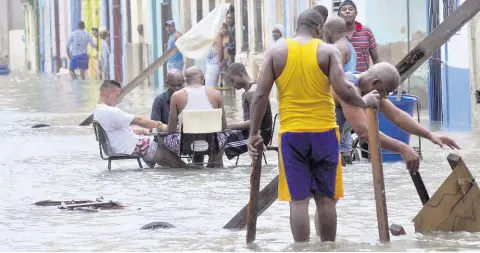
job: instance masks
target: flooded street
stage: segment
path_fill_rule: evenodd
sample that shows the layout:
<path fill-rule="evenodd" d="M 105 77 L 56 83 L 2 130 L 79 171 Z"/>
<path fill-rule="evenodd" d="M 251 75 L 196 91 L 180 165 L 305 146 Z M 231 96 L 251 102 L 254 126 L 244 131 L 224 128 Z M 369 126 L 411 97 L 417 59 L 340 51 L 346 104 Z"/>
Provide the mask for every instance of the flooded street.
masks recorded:
<path fill-rule="evenodd" d="M 173 170 L 164 168 L 139 170 L 136 161 L 112 161 L 112 171 L 107 171 L 107 161 L 101 160 L 92 126 L 82 127 L 77 125 L 91 114 L 98 99 L 98 82 L 60 80 L 55 76 L 14 73 L 10 76 L 0 76 L 0 251 L 198 251 L 386 251 L 443 251 L 472 250 L 480 248 L 480 235 L 465 233 L 441 233 L 425 236 L 414 233 L 413 219 L 422 206 L 410 177 L 401 162 L 384 164 L 389 223 L 403 225 L 408 235 L 391 238 L 391 243 L 383 245 L 378 242 L 378 236 L 371 168 L 365 159 L 344 168 L 345 197 L 338 204 L 338 227 L 336 243 L 323 243 L 315 236 L 313 222 L 314 209 L 313 200 L 310 207 L 311 225 L 311 242 L 303 244 L 294 244 L 290 231 L 288 203 L 276 201 L 258 220 L 256 244 L 245 246 L 245 231 L 231 231 L 221 228 L 248 202 L 250 173 L 248 156 L 242 156 L 236 168 L 235 159 L 228 161 L 224 157 L 225 169 L 207 169 Z M 451 171 L 445 156 L 449 154 L 425 139 L 422 143 L 424 159 L 421 163 L 422 176 L 431 197 Z M 94 199 L 99 196 L 126 204 L 129 208 L 91 213 L 63 211 L 55 207 L 38 207 L 32 203 L 43 200 Z M 153 100 L 162 90 L 144 86 L 138 88 L 124 98 L 118 107 L 131 113 L 149 116 Z M 473 133 L 447 133 L 457 140 L 462 149 L 460 153 L 474 176 L 480 175 L 479 134 L 477 126 Z M 228 120 L 241 120 L 241 95 L 224 92 Z M 268 164 L 263 167 L 261 188 L 278 174 L 276 152 L 270 151 L 267 156 Z M 156 221 L 165 221 L 177 226 L 173 229 L 150 231 L 139 230 L 143 225 Z M 272 112 L 278 111 L 274 93 L 272 97 Z M 33 124 L 49 124 L 51 127 L 32 129 Z M 427 115 L 424 111 L 421 124 L 427 125 Z M 411 143 L 416 146 L 416 136 Z"/>

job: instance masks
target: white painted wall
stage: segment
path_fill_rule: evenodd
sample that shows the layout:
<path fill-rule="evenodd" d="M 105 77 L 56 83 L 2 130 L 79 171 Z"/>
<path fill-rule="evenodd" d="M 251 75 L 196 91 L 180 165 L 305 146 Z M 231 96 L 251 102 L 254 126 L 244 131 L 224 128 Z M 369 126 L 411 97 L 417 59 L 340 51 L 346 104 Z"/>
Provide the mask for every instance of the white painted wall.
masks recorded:
<path fill-rule="evenodd" d="M 20 29 L 18 30 L 11 30 L 9 33 L 9 68 L 12 69 L 17 69 L 21 70 L 25 68 L 26 53 L 25 50 L 25 41 L 23 40 L 25 33 L 24 34 L 24 29 Z"/>

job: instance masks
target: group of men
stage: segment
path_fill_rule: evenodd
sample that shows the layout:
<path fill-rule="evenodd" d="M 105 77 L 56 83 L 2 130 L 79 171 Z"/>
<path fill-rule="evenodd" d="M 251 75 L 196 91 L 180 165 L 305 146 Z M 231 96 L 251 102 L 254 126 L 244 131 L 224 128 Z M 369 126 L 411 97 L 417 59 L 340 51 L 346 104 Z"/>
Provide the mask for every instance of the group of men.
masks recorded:
<path fill-rule="evenodd" d="M 359 74 L 347 73 L 363 61 L 346 37 L 356 14 L 356 8 L 352 1 L 346 0 L 340 7 L 340 17 L 332 17 L 326 21 L 319 11 L 312 9 L 304 11 L 298 17 L 295 37 L 278 41 L 268 52 L 257 82 L 250 77 L 242 64 L 234 63 L 227 70 L 226 79 L 237 89 L 244 89 L 243 101 L 244 121 L 227 124 L 224 109 L 222 114 L 223 129 L 237 129 L 231 135 L 220 133 L 215 136 L 215 152 L 209 159 L 209 163 L 221 166 L 223 153 L 230 148 L 247 144 L 249 155 L 254 159 L 260 159 L 256 146 L 261 139 L 268 144 L 272 136 L 272 116 L 269 100 L 269 94 L 275 82 L 278 93 L 280 126 L 278 139 L 280 176 L 278 200 L 290 202 L 290 222 L 294 241 L 309 241 L 310 227 L 308 211 L 309 199 L 313 197 L 316 204 L 315 226 L 322 241 L 335 241 L 337 221 L 336 204 L 339 198 L 343 197 L 342 172 L 340 149 L 340 132 L 345 122 L 349 122 L 354 131 L 364 140 L 369 139 L 364 108 L 377 107 L 390 121 L 409 133 L 425 138 L 442 147 L 460 148 L 451 138 L 432 132 L 422 126 L 409 115 L 396 107 L 385 97 L 397 88 L 401 80 L 399 73 L 393 65 L 383 62 L 377 63 Z M 179 168 L 185 164 L 179 157 L 180 138 L 178 131 L 182 123 L 182 110 L 206 110 L 223 107 L 223 99 L 219 90 L 206 87 L 204 73 L 197 67 L 189 67 L 184 74 L 179 70 L 169 70 L 167 77 L 168 90 L 156 98 L 153 105 L 151 119 L 126 113 L 115 107 L 121 90 L 120 84 L 111 80 L 104 81 L 100 89 L 101 99 L 94 112 L 94 118 L 105 128 L 114 152 L 141 155 L 149 167 L 158 164 Z M 415 174 L 419 167 L 419 157 L 416 151 L 404 143 L 381 134 L 380 139 L 382 147 L 401 154 L 409 171 Z M 152 128 L 171 133 L 155 142 L 151 137 L 146 136 Z M 130 128 L 130 125 L 137 125 L 144 128 Z"/>
<path fill-rule="evenodd" d="M 401 80 L 399 73 L 393 65 L 383 62 L 377 63 L 374 47 L 365 47 L 365 51 L 371 55 L 375 64 L 369 68 L 367 58 L 362 50 L 359 55 L 345 37 L 364 32 L 369 34 L 365 27 L 355 23 L 356 7 L 352 1 L 348 0 L 341 3 L 338 17 L 331 17 L 326 23 L 320 11 L 308 10 L 299 15 L 295 37 L 277 42 L 268 52 L 260 73 L 256 90 L 251 103 L 250 134 L 248 144 L 250 156 L 254 159 L 259 159 L 256 144 L 263 138 L 259 134 L 260 122 L 265 114 L 269 94 L 275 82 L 278 92 L 280 125 L 279 134 L 279 163 L 280 171 L 278 200 L 290 202 L 290 223 L 294 240 L 300 242 L 309 240 L 310 226 L 308 211 L 309 200 L 312 196 L 316 203 L 315 225 L 317 233 L 323 241 L 335 241 L 337 222 L 336 204 L 339 198 L 343 197 L 342 172 L 340 149 L 340 132 L 346 119 L 362 139 L 367 140 L 368 134 L 364 107 L 377 107 L 393 123 L 405 131 L 428 139 L 441 147 L 460 148 L 451 138 L 432 132 L 422 126 L 409 115 L 396 107 L 385 97 L 397 88 Z M 416 151 L 406 144 L 381 134 L 381 147 L 401 154 L 405 161 L 409 172 L 416 173 L 419 167 L 419 157 Z M 361 62 L 367 66 L 361 74 L 345 73 L 343 70 L 354 67 L 355 55 L 357 60 L 356 69 Z M 354 30 L 349 34 L 351 26 Z"/>

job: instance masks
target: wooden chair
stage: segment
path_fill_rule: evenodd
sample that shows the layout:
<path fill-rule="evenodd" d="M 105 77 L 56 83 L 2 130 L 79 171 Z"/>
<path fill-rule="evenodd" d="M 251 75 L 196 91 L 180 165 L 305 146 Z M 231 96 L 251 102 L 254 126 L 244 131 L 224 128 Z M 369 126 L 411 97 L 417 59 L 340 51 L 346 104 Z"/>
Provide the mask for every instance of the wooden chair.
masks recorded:
<path fill-rule="evenodd" d="M 216 151 L 217 135 L 219 133 L 223 133 L 222 124 L 222 119 L 223 109 L 214 109 L 210 110 L 186 110 L 182 111 L 183 119 L 180 135 L 180 158 L 186 158 L 195 165 L 204 165 L 203 159 L 205 155 L 213 156 L 217 150 Z"/>
<path fill-rule="evenodd" d="M 99 144 L 99 148 L 100 156 L 103 160 L 108 160 L 108 170 L 111 170 L 111 161 L 114 160 L 129 160 L 136 159 L 138 162 L 140 168 L 143 169 L 143 168 L 142 164 L 140 160 L 141 156 L 136 155 L 120 154 L 114 153 L 111 148 L 108 137 L 105 130 L 103 128 L 99 123 L 99 122 L 94 120 L 92 124 L 95 132 L 96 139 Z M 105 153 L 105 158 L 103 153 Z"/>

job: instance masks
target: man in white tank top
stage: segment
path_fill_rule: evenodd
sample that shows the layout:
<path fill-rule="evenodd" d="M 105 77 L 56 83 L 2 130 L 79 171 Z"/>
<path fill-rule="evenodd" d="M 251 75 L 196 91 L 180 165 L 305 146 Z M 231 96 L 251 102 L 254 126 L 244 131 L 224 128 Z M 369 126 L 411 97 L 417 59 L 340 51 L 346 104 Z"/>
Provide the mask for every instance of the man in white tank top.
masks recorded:
<path fill-rule="evenodd" d="M 213 88 L 205 87 L 205 79 L 203 71 L 199 68 L 194 66 L 189 68 L 185 72 L 185 78 L 186 82 L 189 86 L 178 91 L 177 91 L 172 95 L 170 105 L 170 112 L 168 124 L 168 131 L 176 134 L 171 134 L 164 139 L 164 146 L 173 153 L 180 155 L 180 140 L 179 127 L 182 123 L 182 110 L 210 110 L 224 107 L 223 98 L 219 90 Z M 214 155 L 209 156 L 208 167 L 219 166 L 223 166 L 222 158 L 226 141 L 226 135 L 223 133 L 217 133 L 216 145 Z M 223 109 L 222 122 L 222 128 L 225 129 L 227 125 L 225 113 Z"/>

